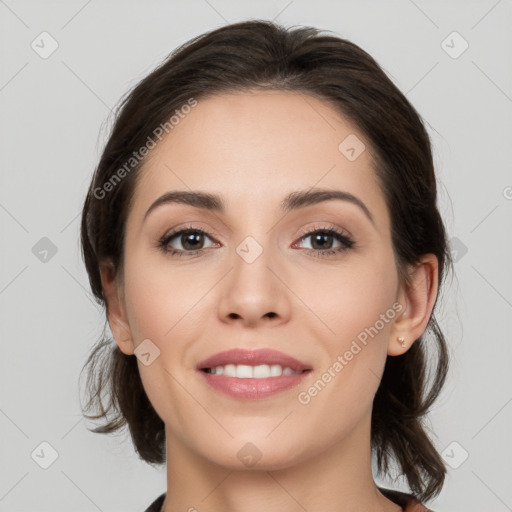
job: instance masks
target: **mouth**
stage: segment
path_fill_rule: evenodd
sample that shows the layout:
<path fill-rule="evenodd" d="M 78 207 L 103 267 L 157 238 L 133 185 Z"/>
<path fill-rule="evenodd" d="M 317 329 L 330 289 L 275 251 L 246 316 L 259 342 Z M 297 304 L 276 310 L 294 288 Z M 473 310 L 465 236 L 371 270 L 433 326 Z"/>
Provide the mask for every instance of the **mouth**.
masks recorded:
<path fill-rule="evenodd" d="M 266 367 L 273 368 L 276 373 L 278 366 L 284 370 L 301 373 L 305 370 L 312 370 L 311 366 L 297 359 L 282 352 L 271 349 L 259 349 L 255 350 L 239 349 L 233 349 L 217 353 L 198 363 L 197 370 L 217 370 L 217 368 L 227 369 L 229 373 L 234 367 L 247 367 L 259 368 L 258 372 L 266 371 Z M 239 378 L 248 378 L 249 374 L 247 369 L 242 368 Z"/>
<path fill-rule="evenodd" d="M 264 364 L 255 366 L 238 364 L 240 365 L 229 364 L 225 365 L 220 365 L 213 368 L 204 368 L 200 370 L 204 372 L 215 375 L 223 375 L 227 377 L 233 377 L 241 379 L 253 378 L 260 379 L 278 377 L 289 375 L 295 375 L 311 371 L 312 370 L 306 369 L 299 371 L 295 371 L 288 367 L 284 367 L 278 364 L 271 364 L 273 365 Z"/>
<path fill-rule="evenodd" d="M 263 399 L 280 392 L 291 388 L 300 384 L 306 375 L 312 372 L 311 366 L 281 352 L 269 349 L 251 350 L 234 349 L 216 354 L 198 364 L 197 369 L 204 377 L 206 383 L 214 389 L 232 397 L 244 400 L 250 400 Z"/>

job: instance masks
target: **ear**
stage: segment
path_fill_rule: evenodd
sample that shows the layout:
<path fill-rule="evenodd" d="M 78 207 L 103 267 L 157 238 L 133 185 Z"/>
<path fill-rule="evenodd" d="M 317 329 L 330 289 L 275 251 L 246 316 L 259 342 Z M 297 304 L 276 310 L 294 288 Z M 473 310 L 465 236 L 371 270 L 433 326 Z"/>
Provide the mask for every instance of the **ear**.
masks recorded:
<path fill-rule="evenodd" d="M 105 298 L 107 310 L 107 316 L 111 331 L 117 344 L 122 352 L 128 355 L 133 355 L 135 348 L 132 341 L 130 326 L 127 319 L 124 302 L 124 290 L 121 281 L 116 274 L 111 260 L 100 263 L 100 269 L 101 281 Z"/>
<path fill-rule="evenodd" d="M 425 330 L 434 306 L 438 289 L 438 260 L 434 254 L 427 254 L 422 256 L 419 262 L 409 268 L 409 283 L 401 285 L 397 300 L 403 307 L 391 329 L 387 354 L 393 356 L 401 355 L 407 351 L 417 338 L 421 336 Z M 397 337 L 404 338 L 406 346 L 402 347 Z"/>

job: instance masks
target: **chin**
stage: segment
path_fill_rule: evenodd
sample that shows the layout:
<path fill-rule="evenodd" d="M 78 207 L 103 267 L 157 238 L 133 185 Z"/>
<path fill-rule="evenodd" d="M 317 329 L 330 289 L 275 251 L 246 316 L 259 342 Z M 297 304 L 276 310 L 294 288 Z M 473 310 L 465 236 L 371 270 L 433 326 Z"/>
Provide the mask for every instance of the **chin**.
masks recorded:
<path fill-rule="evenodd" d="M 304 443 L 289 441 L 288 445 L 266 438 L 268 431 L 263 436 L 253 437 L 246 434 L 223 442 L 216 442 L 208 445 L 205 451 L 199 449 L 199 453 L 212 462 L 226 469 L 233 471 L 259 471 L 273 471 L 286 469 L 298 463 L 303 455 Z"/>

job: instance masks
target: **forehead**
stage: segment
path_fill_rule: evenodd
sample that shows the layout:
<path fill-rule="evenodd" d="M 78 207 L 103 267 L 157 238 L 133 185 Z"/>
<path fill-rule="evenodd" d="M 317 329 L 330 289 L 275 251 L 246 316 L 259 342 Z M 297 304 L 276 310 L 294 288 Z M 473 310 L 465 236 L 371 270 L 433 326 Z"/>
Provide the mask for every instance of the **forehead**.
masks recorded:
<path fill-rule="evenodd" d="M 373 169 L 369 143 L 360 131 L 326 102 L 299 92 L 259 91 L 214 96 L 200 101 L 187 114 L 183 115 L 167 136 L 153 149 L 141 171 L 136 187 L 132 213 L 140 219 L 154 200 L 166 192 L 173 190 L 205 190 L 225 197 L 228 207 L 240 213 L 240 208 L 278 207 L 281 200 L 290 191 L 308 189 L 313 187 L 343 190 L 358 196 L 378 215 L 385 214 L 385 203 Z M 355 149 L 347 154 L 347 144 Z"/>

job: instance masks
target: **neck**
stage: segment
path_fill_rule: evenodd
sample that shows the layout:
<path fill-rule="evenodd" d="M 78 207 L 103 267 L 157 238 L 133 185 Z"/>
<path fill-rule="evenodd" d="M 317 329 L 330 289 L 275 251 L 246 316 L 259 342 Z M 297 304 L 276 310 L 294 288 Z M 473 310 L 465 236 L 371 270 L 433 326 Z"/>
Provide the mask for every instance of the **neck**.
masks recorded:
<path fill-rule="evenodd" d="M 256 466 L 250 469 L 229 468 L 218 465 L 194 452 L 167 431 L 166 435 L 167 463 L 167 492 L 163 512 L 187 511 L 192 512 L 261 512 L 288 512 L 322 510 L 341 512 L 400 512 L 401 508 L 383 496 L 378 490 L 374 482 L 371 468 L 370 433 L 370 416 L 363 424 L 353 429 L 352 434 L 327 449 L 292 466 L 260 469 Z"/>

